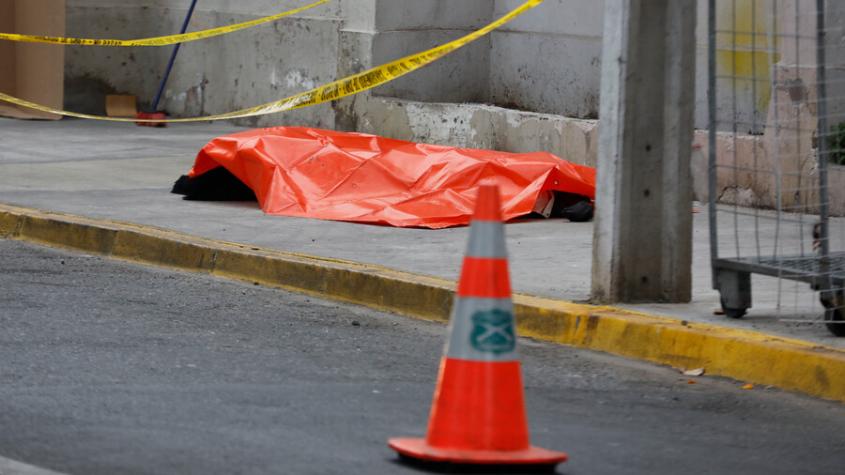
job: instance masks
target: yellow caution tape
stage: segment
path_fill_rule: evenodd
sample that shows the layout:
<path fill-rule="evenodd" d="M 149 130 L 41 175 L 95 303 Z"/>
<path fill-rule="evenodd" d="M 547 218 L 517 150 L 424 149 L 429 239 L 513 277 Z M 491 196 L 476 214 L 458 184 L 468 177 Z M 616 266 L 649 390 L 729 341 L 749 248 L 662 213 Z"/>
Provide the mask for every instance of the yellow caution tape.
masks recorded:
<path fill-rule="evenodd" d="M 331 0 L 319 0 L 310 4 L 277 14 L 245 22 L 194 32 L 157 37 L 131 40 L 72 38 L 4 33 L 0 33 L 0 40 L 6 40 L 20 42 L 55 44 L 64 45 L 125 47 L 138 46 L 164 46 L 200 40 L 246 29 L 274 21 L 318 6 L 326 3 Z"/>
<path fill-rule="evenodd" d="M 327 84 L 280 100 L 249 108 L 227 113 L 201 117 L 158 120 L 152 119 L 146 120 L 100 116 L 78 113 L 55 109 L 13 97 L 0 92 L 0 100 L 44 112 L 78 118 L 117 122 L 164 122 L 173 123 L 209 121 L 259 116 L 287 111 L 332 101 L 368 90 L 396 79 L 429 64 L 502 26 L 528 10 L 540 4 L 545 0 L 528 0 L 504 16 L 484 27 L 465 36 L 453 41 L 335 81 Z"/>

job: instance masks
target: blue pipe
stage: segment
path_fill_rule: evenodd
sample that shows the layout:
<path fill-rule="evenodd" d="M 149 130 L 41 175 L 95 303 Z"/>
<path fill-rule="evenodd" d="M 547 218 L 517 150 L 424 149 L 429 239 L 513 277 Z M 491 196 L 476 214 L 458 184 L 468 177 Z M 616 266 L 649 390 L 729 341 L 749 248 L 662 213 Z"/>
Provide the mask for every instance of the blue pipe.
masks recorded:
<path fill-rule="evenodd" d="M 164 75 L 161 81 L 153 103 L 152 112 L 157 112 L 159 103 L 162 96 L 177 55 L 180 49 L 181 43 L 175 45 L 171 55 Z M 181 27 L 180 34 L 184 34 L 186 32 L 198 0 L 192 0 L 187 14 Z"/>

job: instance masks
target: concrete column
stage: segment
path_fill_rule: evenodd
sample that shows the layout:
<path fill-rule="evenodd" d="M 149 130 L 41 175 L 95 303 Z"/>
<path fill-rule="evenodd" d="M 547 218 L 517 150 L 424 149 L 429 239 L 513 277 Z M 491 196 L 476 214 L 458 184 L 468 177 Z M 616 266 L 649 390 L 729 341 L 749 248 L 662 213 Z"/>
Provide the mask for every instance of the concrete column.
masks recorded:
<path fill-rule="evenodd" d="M 690 154 L 693 133 L 696 0 L 607 0 L 605 15 L 599 134 L 597 190 L 592 273 L 592 299 L 598 302 L 684 302 L 690 301 L 692 234 Z"/>

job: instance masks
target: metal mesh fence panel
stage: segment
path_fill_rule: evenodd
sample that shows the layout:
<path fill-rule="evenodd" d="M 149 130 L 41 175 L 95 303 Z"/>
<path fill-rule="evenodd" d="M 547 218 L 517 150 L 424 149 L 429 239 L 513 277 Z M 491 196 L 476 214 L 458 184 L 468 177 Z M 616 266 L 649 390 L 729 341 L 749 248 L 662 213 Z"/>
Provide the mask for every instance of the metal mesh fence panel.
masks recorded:
<path fill-rule="evenodd" d="M 843 293 L 845 285 L 845 2 L 838 0 L 709 0 L 708 34 L 709 90 L 709 186 L 708 193 L 713 286 L 720 292 L 722 307 L 728 317 L 741 318 L 752 305 L 752 275 L 754 284 L 754 300 L 773 304 L 778 319 L 805 324 L 824 323 L 832 333 L 845 337 L 845 315 Z"/>

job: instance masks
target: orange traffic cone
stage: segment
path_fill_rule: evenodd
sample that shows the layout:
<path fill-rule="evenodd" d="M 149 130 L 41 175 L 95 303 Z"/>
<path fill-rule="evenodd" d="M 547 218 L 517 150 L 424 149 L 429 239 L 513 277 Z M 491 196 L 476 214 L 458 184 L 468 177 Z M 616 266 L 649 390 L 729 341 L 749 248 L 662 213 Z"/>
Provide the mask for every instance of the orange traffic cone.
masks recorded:
<path fill-rule="evenodd" d="M 530 446 L 525 412 L 519 360 L 516 350 L 516 339 L 504 234 L 498 188 L 493 185 L 482 185 L 479 190 L 469 241 L 450 323 L 448 342 L 441 363 L 426 438 L 390 438 L 387 444 L 402 456 L 418 461 L 481 465 L 553 466 L 567 460 L 567 454 Z"/>

